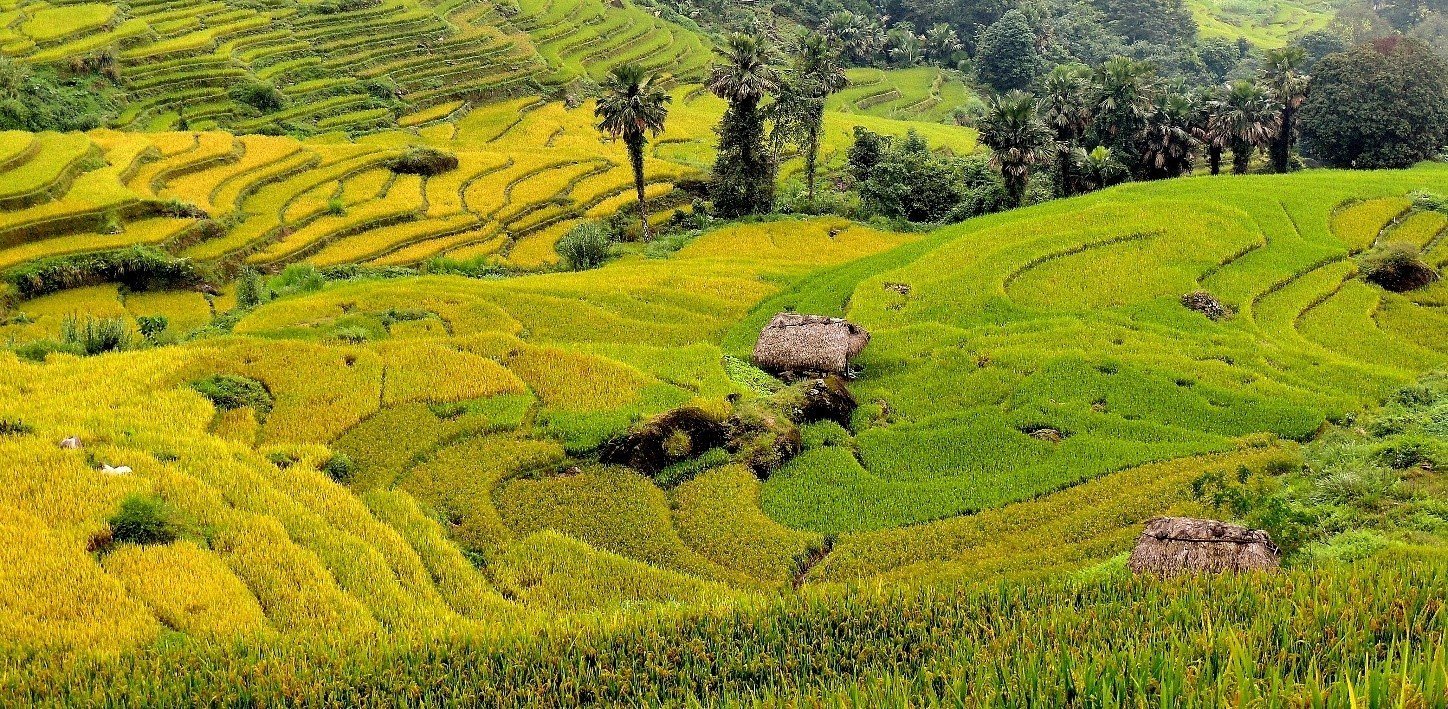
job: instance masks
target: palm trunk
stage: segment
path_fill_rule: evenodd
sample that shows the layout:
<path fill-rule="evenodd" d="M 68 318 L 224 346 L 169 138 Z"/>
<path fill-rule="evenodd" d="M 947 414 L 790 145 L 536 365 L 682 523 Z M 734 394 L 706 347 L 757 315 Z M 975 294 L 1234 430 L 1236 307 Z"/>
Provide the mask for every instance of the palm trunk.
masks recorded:
<path fill-rule="evenodd" d="M 648 216 L 645 189 L 645 180 L 643 162 L 643 152 L 645 137 L 641 134 L 626 136 L 625 141 L 633 173 L 642 232 L 642 239 L 646 242 L 651 241 L 652 236 Z"/>
<path fill-rule="evenodd" d="M 1222 148 L 1216 145 L 1210 145 L 1208 148 L 1208 158 L 1210 169 L 1210 174 L 1215 176 L 1220 174 L 1222 158 Z"/>
<path fill-rule="evenodd" d="M 819 131 L 822 114 L 811 117 L 808 130 L 805 162 L 807 189 L 807 197 L 812 211 L 814 207 L 815 188 L 819 142 Z"/>
<path fill-rule="evenodd" d="M 1249 168 L 1252 151 L 1251 145 L 1243 143 L 1239 143 L 1232 146 L 1233 158 L 1233 174 L 1238 175 L 1243 175 L 1247 174 Z"/>
<path fill-rule="evenodd" d="M 1292 141 L 1292 125 L 1295 118 L 1295 110 L 1289 105 L 1284 105 L 1281 111 L 1278 135 L 1273 138 L 1271 149 L 1271 155 L 1274 172 L 1283 173 L 1288 172 L 1290 152 Z"/>
<path fill-rule="evenodd" d="M 1069 143 L 1063 143 L 1066 149 L 1058 149 L 1058 191 L 1060 197 L 1070 197 L 1073 191 L 1072 156 Z"/>

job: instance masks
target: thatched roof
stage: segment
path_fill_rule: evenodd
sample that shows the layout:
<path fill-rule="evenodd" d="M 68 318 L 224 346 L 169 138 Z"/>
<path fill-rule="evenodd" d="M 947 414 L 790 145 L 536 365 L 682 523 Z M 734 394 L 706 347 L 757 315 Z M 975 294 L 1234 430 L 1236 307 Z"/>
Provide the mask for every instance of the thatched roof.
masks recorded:
<path fill-rule="evenodd" d="M 1212 573 L 1276 568 L 1280 565 L 1279 550 L 1266 532 L 1214 520 L 1176 517 L 1150 519 L 1129 558 L 1128 565 L 1133 572 L 1166 575 L 1186 573 Z"/>
<path fill-rule="evenodd" d="M 863 329 L 843 319 L 824 316 L 780 313 L 761 332 L 753 353 L 753 362 L 761 368 L 776 373 L 846 374 L 848 367 L 848 360 L 858 354 L 869 341 L 871 335 Z"/>

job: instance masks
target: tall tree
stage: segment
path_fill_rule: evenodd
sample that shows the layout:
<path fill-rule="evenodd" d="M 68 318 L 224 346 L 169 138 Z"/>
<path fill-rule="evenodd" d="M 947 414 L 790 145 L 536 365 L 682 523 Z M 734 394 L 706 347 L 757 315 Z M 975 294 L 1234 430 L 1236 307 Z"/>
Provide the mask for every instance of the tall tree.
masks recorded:
<path fill-rule="evenodd" d="M 934 24 L 926 30 L 924 37 L 925 50 L 928 57 L 941 66 L 949 66 L 954 65 L 952 59 L 963 47 L 956 30 L 948 24 L 943 22 Z"/>
<path fill-rule="evenodd" d="M 720 142 L 711 180 L 710 196 L 718 215 L 728 218 L 772 210 L 777 165 L 776 158 L 765 142 L 764 119 L 761 102 L 778 89 L 779 77 L 772 65 L 773 52 L 760 37 L 736 33 L 715 49 L 717 57 L 707 73 L 706 87 L 729 104 L 719 126 Z"/>
<path fill-rule="evenodd" d="M 1057 193 L 1062 196 L 1069 196 L 1076 191 L 1076 180 L 1073 174 L 1074 154 L 1092 121 L 1092 109 L 1090 103 L 1090 69 L 1082 65 L 1063 64 L 1055 67 L 1044 81 L 1044 90 L 1037 107 L 1042 120 L 1055 134 Z"/>
<path fill-rule="evenodd" d="M 1263 82 L 1275 97 L 1278 109 L 1277 132 L 1270 145 L 1270 154 L 1273 170 L 1278 173 L 1288 172 L 1290 155 L 1298 137 L 1298 117 L 1299 111 L 1307 96 L 1309 78 L 1303 71 L 1307 58 L 1307 52 L 1297 45 L 1267 51 L 1264 62 Z"/>
<path fill-rule="evenodd" d="M 1229 84 L 1213 108 L 1213 119 L 1217 124 L 1213 130 L 1224 138 L 1233 155 L 1233 174 L 1247 174 L 1254 149 L 1267 146 L 1276 133 L 1278 117 L 1272 95 L 1266 90 L 1254 82 L 1241 80 Z"/>
<path fill-rule="evenodd" d="M 1303 152 L 1338 167 L 1379 168 L 1405 167 L 1434 155 L 1448 140 L 1448 63 L 1425 45 L 1413 39 L 1392 39 L 1361 47 L 1350 52 L 1329 55 L 1315 66 L 1309 92 L 1301 114 Z"/>
<path fill-rule="evenodd" d="M 812 202 L 814 198 L 820 139 L 826 98 L 849 84 L 837 49 L 822 35 L 811 33 L 803 36 L 780 88 L 779 97 L 775 104 L 775 131 L 798 140 L 805 159 L 805 173 L 808 199 Z"/>
<path fill-rule="evenodd" d="M 992 163 L 1000 170 L 1012 202 L 1016 206 L 1023 204 L 1025 192 L 1033 167 L 1051 158 L 1054 133 L 1037 117 L 1034 97 L 1022 91 L 1016 90 L 993 97 L 978 126 L 982 142 L 992 150 Z"/>
<path fill-rule="evenodd" d="M 671 97 L 656 86 L 656 77 L 646 74 L 642 68 L 634 64 L 625 64 L 614 67 L 604 83 L 602 96 L 598 100 L 594 116 L 600 119 L 599 130 L 614 139 L 622 138 L 626 146 L 633 173 L 643 239 L 647 241 L 651 239 L 645 193 L 644 150 L 649 134 L 656 135 L 663 130 Z"/>
<path fill-rule="evenodd" d="M 1119 159 L 1132 161 L 1127 163 L 1133 173 L 1140 173 L 1140 146 L 1148 121 L 1155 110 L 1157 90 L 1157 80 L 1154 67 L 1149 63 L 1122 57 L 1113 57 L 1097 68 L 1093 75 L 1092 103 L 1094 120 L 1093 129 L 1098 143 L 1109 147 Z"/>
<path fill-rule="evenodd" d="M 1189 96 L 1180 92 L 1169 92 L 1159 97 L 1154 112 L 1148 121 L 1142 144 L 1143 177 L 1147 179 L 1157 179 L 1178 177 L 1191 169 L 1194 155 L 1201 144 L 1192 132 L 1192 124 L 1195 108 Z"/>
<path fill-rule="evenodd" d="M 1019 10 L 1011 10 L 981 32 L 977 44 L 976 56 L 977 72 L 981 80 L 999 92 L 1028 88 L 1035 79 L 1039 70 L 1040 64 L 1036 35 L 1025 15 Z"/>

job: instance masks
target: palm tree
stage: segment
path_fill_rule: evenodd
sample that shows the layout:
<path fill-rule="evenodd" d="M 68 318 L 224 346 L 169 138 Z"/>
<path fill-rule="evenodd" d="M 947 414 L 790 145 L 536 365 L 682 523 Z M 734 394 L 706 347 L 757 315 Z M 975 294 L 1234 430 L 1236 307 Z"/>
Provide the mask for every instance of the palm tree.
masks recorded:
<path fill-rule="evenodd" d="M 1060 196 L 1070 196 L 1076 190 L 1076 181 L 1072 174 L 1073 153 L 1093 121 L 1088 93 L 1090 89 L 1090 69 L 1082 65 L 1057 65 L 1045 79 L 1044 92 L 1038 104 L 1040 116 L 1047 127 L 1054 131 L 1056 138 L 1057 186 Z"/>
<path fill-rule="evenodd" d="M 1127 171 L 1115 158 L 1110 149 L 1103 146 L 1098 146 L 1088 152 L 1081 148 L 1073 149 L 1073 159 L 1080 167 L 1082 185 L 1088 191 L 1102 189 L 1125 181 L 1128 177 Z"/>
<path fill-rule="evenodd" d="M 991 162 L 1001 173 L 1014 206 L 1022 205 L 1032 168 L 1036 165 L 1050 159 L 1054 133 L 1037 117 L 1035 100 L 1031 95 L 1019 90 L 993 97 L 978 126 L 982 142 L 992 150 Z"/>
<path fill-rule="evenodd" d="M 1095 71 L 1093 105 L 1096 132 L 1102 142 L 1113 149 L 1119 157 L 1133 158 L 1138 151 L 1136 145 L 1155 106 L 1156 81 L 1155 70 L 1151 64 L 1124 57 L 1115 57 L 1106 61 Z"/>
<path fill-rule="evenodd" d="M 846 87 L 848 83 L 844 68 L 839 59 L 839 51 L 821 35 L 812 33 L 803 37 L 789 72 L 787 83 L 791 100 L 786 101 L 782 95 L 780 103 L 785 104 L 784 111 L 792 114 L 804 144 L 805 172 L 808 199 L 812 202 L 814 197 L 820 138 L 826 97 Z"/>
<path fill-rule="evenodd" d="M 726 219 L 770 210 L 773 202 L 775 160 L 764 141 L 764 119 L 759 105 L 766 96 L 778 90 L 779 78 L 772 65 L 773 53 L 763 41 L 755 36 L 736 33 L 715 49 L 717 60 L 710 67 L 705 83 L 706 88 L 730 104 L 720 124 L 720 143 L 713 173 L 710 192 L 716 211 Z"/>
<path fill-rule="evenodd" d="M 1301 46 L 1291 46 L 1281 49 L 1269 50 L 1265 56 L 1263 82 L 1276 97 L 1278 108 L 1278 130 L 1270 146 L 1270 154 L 1274 172 L 1287 173 L 1290 154 L 1297 137 L 1297 112 L 1306 100 L 1310 77 L 1301 71 L 1306 63 L 1307 53 Z"/>
<path fill-rule="evenodd" d="M 1199 96 L 1192 126 L 1193 135 L 1204 147 L 1211 175 L 1219 175 L 1223 152 L 1228 148 L 1228 138 L 1225 132 L 1225 125 L 1219 115 L 1225 105 L 1222 99 L 1224 88 L 1220 86 L 1204 90 Z"/>
<path fill-rule="evenodd" d="M 1278 116 L 1271 93 L 1251 81 L 1239 80 L 1227 86 L 1224 93 L 1213 108 L 1213 119 L 1218 124 L 1212 131 L 1223 137 L 1233 154 L 1233 174 L 1246 174 L 1254 149 L 1268 145 L 1270 140 L 1276 135 Z"/>
<path fill-rule="evenodd" d="M 646 242 L 651 239 L 645 195 L 644 150 L 647 140 L 646 134 L 658 135 L 664 128 L 671 96 L 656 86 L 656 76 L 647 75 L 641 67 L 633 64 L 625 64 L 614 67 L 602 86 L 603 92 L 597 103 L 594 115 L 600 119 L 599 130 L 615 140 L 622 138 L 626 146 L 633 173 L 643 238 Z"/>
<path fill-rule="evenodd" d="M 955 54 L 961 50 L 963 46 L 956 31 L 947 23 L 936 23 L 927 29 L 924 36 L 924 42 L 928 56 L 944 67 Z"/>
<path fill-rule="evenodd" d="M 1174 92 L 1165 95 L 1158 101 L 1154 112 L 1148 121 L 1143 142 L 1143 156 L 1144 178 L 1153 179 L 1177 177 L 1191 169 L 1194 155 L 1201 143 L 1193 133 L 1192 124 L 1195 107 L 1190 97 L 1183 93 Z"/>

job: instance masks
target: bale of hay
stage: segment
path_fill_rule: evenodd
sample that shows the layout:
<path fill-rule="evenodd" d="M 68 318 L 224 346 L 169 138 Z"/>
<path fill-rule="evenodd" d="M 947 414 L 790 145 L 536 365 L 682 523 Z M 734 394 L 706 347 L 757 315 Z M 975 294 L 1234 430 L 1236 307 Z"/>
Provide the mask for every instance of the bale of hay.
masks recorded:
<path fill-rule="evenodd" d="M 1133 572 L 1169 576 L 1187 573 L 1214 573 L 1278 568 L 1280 564 L 1280 551 L 1266 532 L 1215 520 L 1176 517 L 1149 519 L 1128 560 L 1128 566 Z"/>
<path fill-rule="evenodd" d="M 755 365 L 774 374 L 803 375 L 847 374 L 849 360 L 860 353 L 869 341 L 871 335 L 862 328 L 841 318 L 791 313 L 780 313 L 763 329 L 755 346 L 752 359 Z"/>

